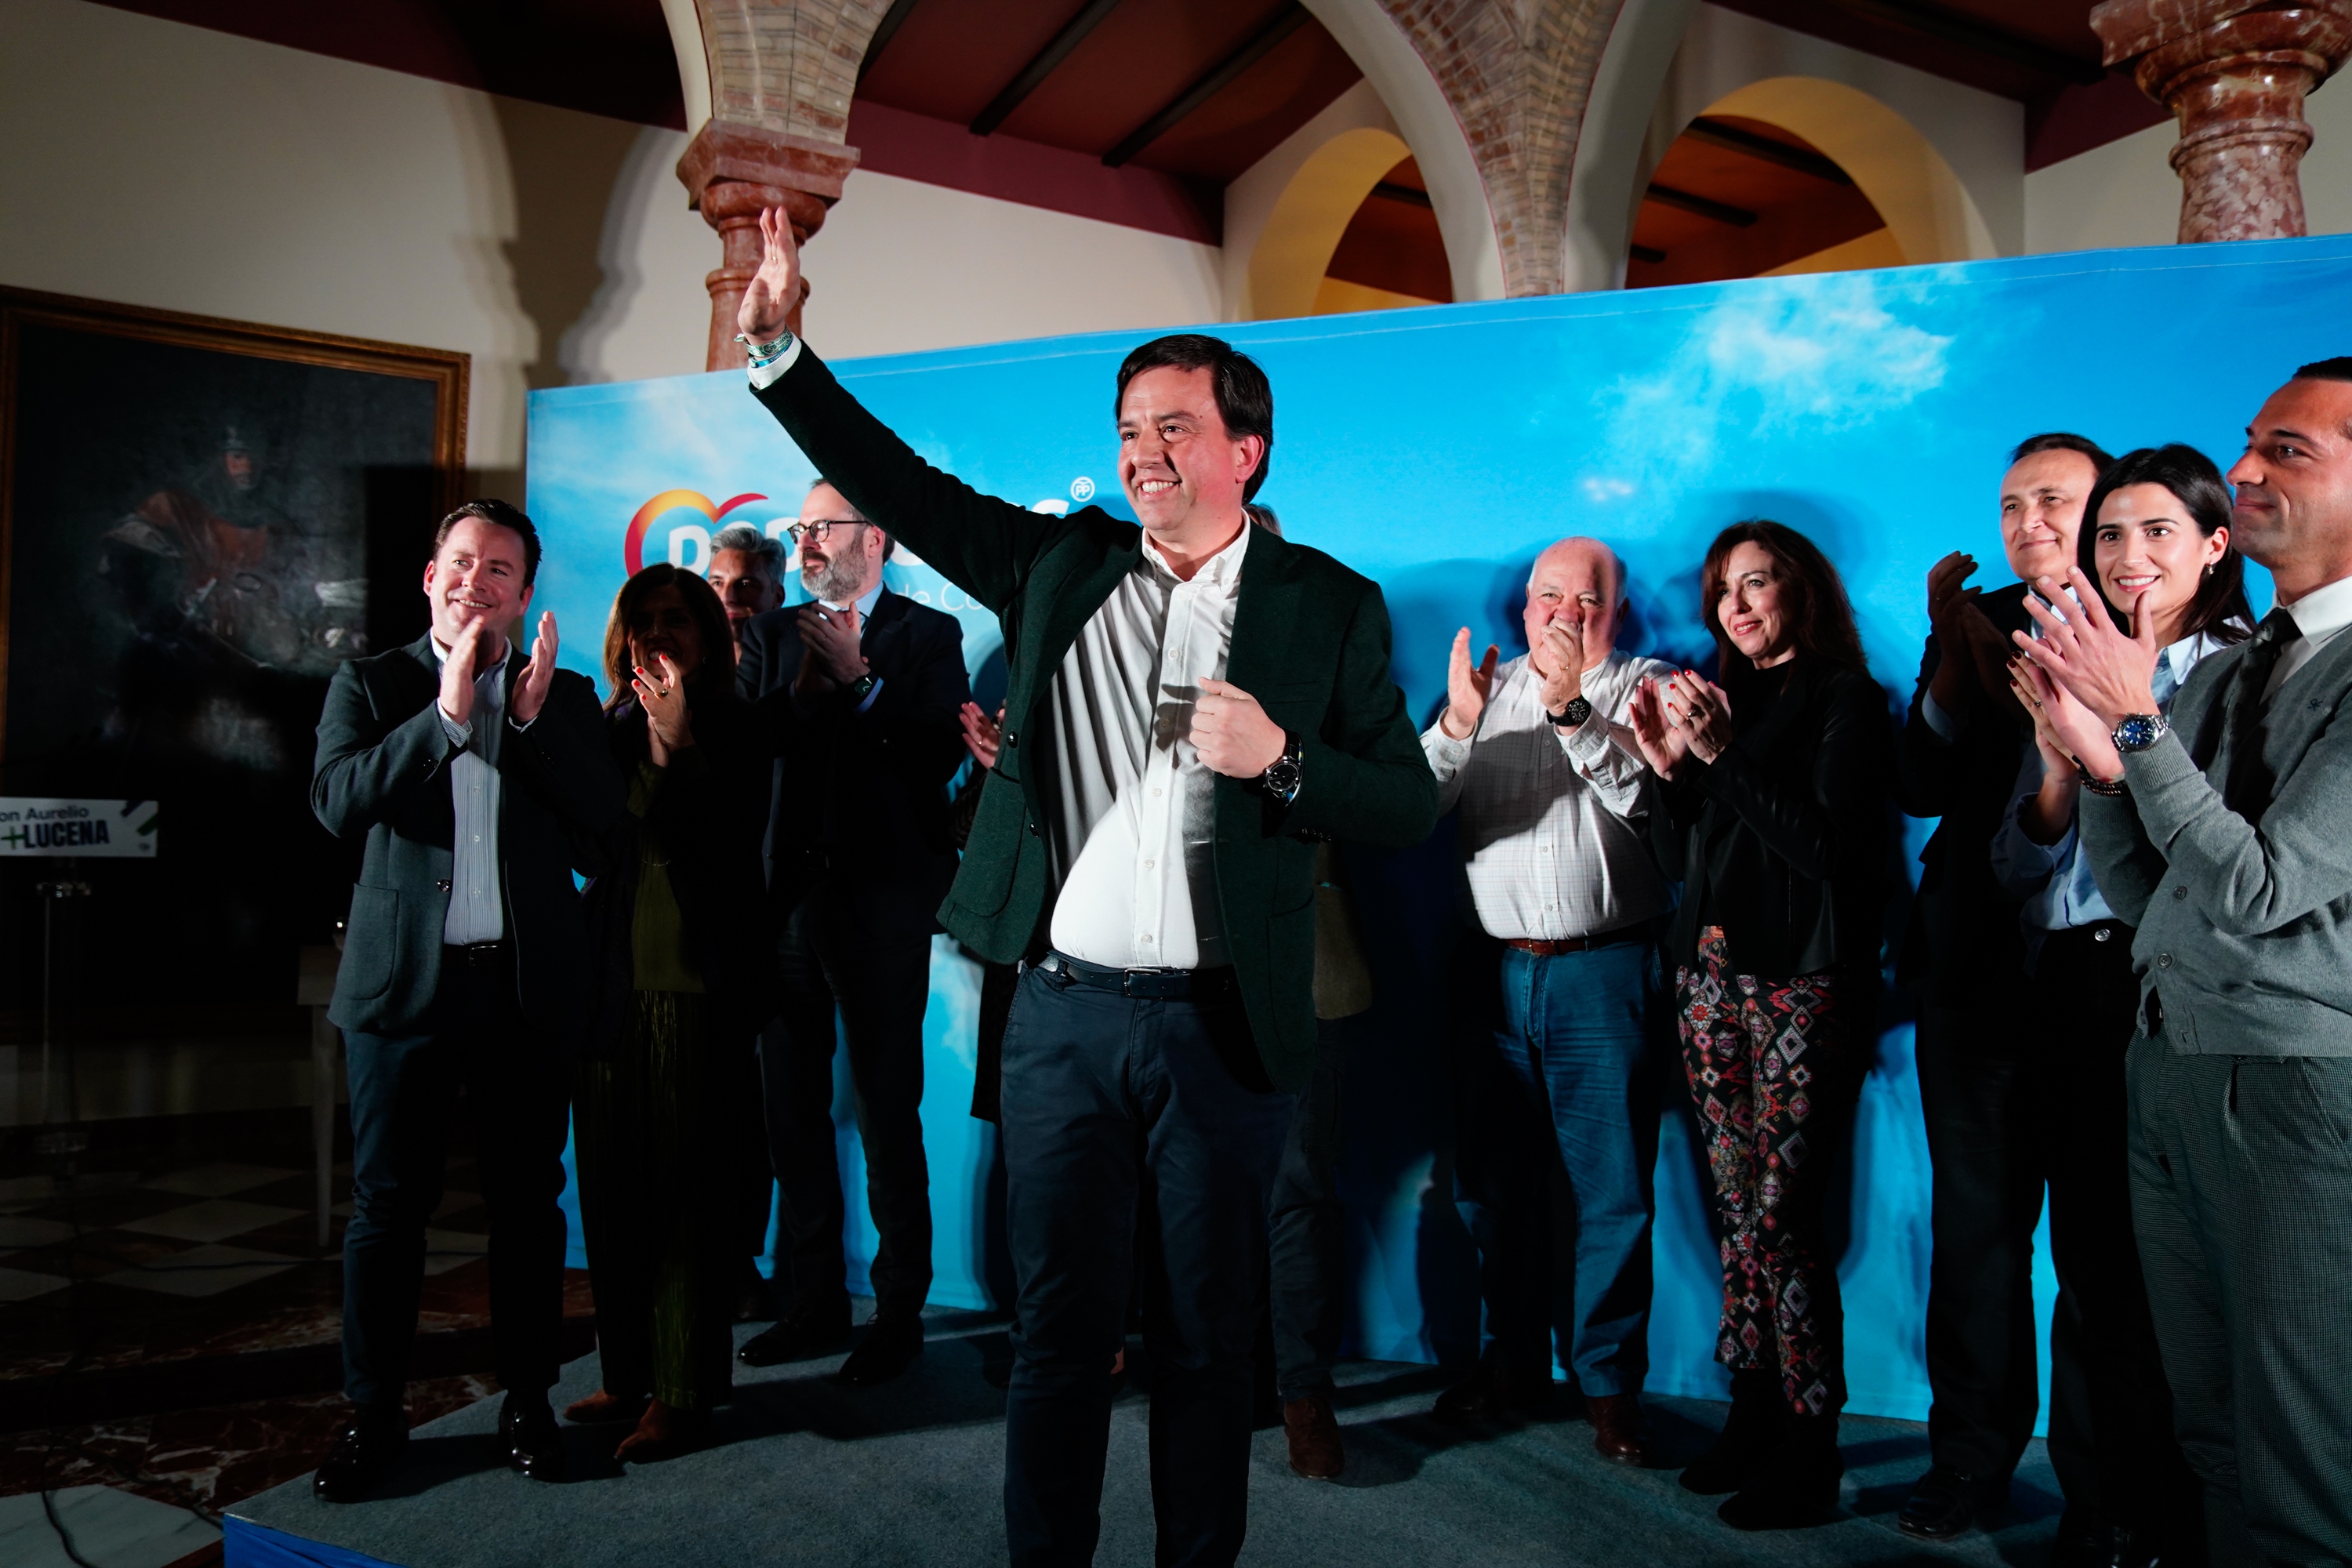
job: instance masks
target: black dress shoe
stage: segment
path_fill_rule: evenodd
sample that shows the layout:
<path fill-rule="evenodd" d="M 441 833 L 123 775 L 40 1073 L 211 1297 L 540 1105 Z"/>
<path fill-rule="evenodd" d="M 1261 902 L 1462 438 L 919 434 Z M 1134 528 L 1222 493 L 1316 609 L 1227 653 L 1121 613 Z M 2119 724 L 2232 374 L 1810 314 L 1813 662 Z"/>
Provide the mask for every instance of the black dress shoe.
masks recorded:
<path fill-rule="evenodd" d="M 500 1437 L 508 1451 L 509 1467 L 529 1479 L 553 1483 L 564 1479 L 564 1454 L 559 1427 L 543 1393 L 526 1394 L 514 1390 L 506 1395 L 500 1417 Z"/>
<path fill-rule="evenodd" d="M 404 1411 L 396 1407 L 385 1412 L 362 1411 L 337 1434 L 313 1478 L 313 1495 L 328 1502 L 353 1502 L 366 1498 L 381 1477 L 404 1456 L 408 1439 Z"/>
<path fill-rule="evenodd" d="M 1438 1395 L 1433 1413 L 1441 1418 L 1455 1424 L 1482 1424 L 1545 1414 L 1551 1390 L 1549 1367 L 1538 1377 L 1522 1372 L 1512 1363 L 1492 1356 L 1476 1365 L 1466 1377 Z"/>
<path fill-rule="evenodd" d="M 1788 1414 L 1783 1417 L 1769 1461 L 1717 1509 L 1718 1518 L 1732 1528 L 1750 1531 L 1806 1528 L 1831 1522 L 1838 1517 L 1839 1483 L 1845 1468 L 1836 1443 L 1838 1416 Z"/>
<path fill-rule="evenodd" d="M 877 1310 L 867 1325 L 866 1334 L 838 1373 L 840 1382 L 861 1388 L 885 1383 L 900 1375 L 921 1355 L 924 1346 L 923 1323 L 918 1312 Z"/>
<path fill-rule="evenodd" d="M 1898 1514 L 1896 1521 L 1902 1531 L 1922 1540 L 1941 1541 L 1956 1538 L 1975 1526 L 1978 1513 L 1986 1507 L 2006 1500 L 2008 1480 L 1975 1474 L 1936 1464 L 1920 1480 Z"/>
<path fill-rule="evenodd" d="M 2104 1518 L 2088 1510 L 2069 1505 L 2061 1518 L 2048 1562 L 2049 1568 L 2116 1568 L 2120 1532 Z"/>
<path fill-rule="evenodd" d="M 843 1348 L 852 1332 L 845 1301 L 835 1308 L 821 1309 L 797 1308 L 781 1316 L 773 1326 L 750 1340 L 738 1352 L 738 1359 L 750 1366 L 764 1367 L 831 1354 Z"/>

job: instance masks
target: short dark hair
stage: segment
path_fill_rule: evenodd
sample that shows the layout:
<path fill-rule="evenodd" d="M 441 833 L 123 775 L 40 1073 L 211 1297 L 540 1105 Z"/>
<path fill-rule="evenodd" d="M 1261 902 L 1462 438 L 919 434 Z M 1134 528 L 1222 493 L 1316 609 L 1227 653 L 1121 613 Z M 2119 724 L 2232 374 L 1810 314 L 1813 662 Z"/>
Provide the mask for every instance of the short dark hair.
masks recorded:
<path fill-rule="evenodd" d="M 1211 371 L 1218 410 L 1229 436 L 1257 436 L 1265 444 L 1258 465 L 1244 487 L 1244 500 L 1253 500 L 1269 473 L 1274 434 L 1274 403 L 1269 381 L 1261 367 L 1223 340 L 1201 334 L 1171 334 L 1145 342 L 1130 353 L 1118 369 L 1114 403 L 1114 419 L 1119 416 L 1127 386 L 1138 374 L 1158 368 Z"/>
<path fill-rule="evenodd" d="M 2077 564 L 2126 629 L 2130 614 L 2107 595 L 2095 563 L 2099 511 L 2108 498 L 2118 489 L 2138 484 L 2158 484 L 2179 500 L 2202 535 L 2208 539 L 2231 523 L 2231 495 L 2217 466 L 2200 451 L 2184 443 L 2132 450 L 2108 466 L 2087 498 L 2077 540 Z M 2233 538 L 2189 605 L 2180 637 L 2206 633 L 2226 645 L 2250 637 L 2256 622 L 2243 586 L 2243 559 Z"/>
<path fill-rule="evenodd" d="M 1700 574 L 1703 621 L 1717 643 L 1722 668 L 1732 669 L 1735 656 L 1744 658 L 1721 626 L 1717 607 L 1727 578 L 1728 556 L 1742 542 L 1754 543 L 1773 558 L 1784 586 L 1793 591 L 1790 622 L 1798 649 L 1851 668 L 1866 671 L 1866 661 L 1847 592 L 1836 569 L 1811 540 L 1794 529 L 1771 520 L 1753 519 L 1736 523 L 1721 531 L 1707 550 Z"/>
<path fill-rule="evenodd" d="M 2305 364 L 2297 369 L 2291 379 L 2318 379 L 2352 383 L 2352 356 L 2337 356 Z"/>
<path fill-rule="evenodd" d="M 2098 472 L 2103 473 L 2115 460 L 2109 453 L 2088 437 L 2070 432 L 2058 431 L 2032 436 L 2020 442 L 2011 453 L 2009 462 L 2012 465 L 2038 453 L 2061 450 L 2075 452 L 2088 458 Z"/>
<path fill-rule="evenodd" d="M 609 711 L 634 696 L 628 642 L 628 624 L 647 598 L 664 587 L 676 587 L 698 629 L 702 647 L 701 666 L 686 682 L 690 700 L 719 686 L 731 691 L 735 678 L 732 637 L 723 603 L 704 577 L 693 571 L 664 561 L 646 565 L 624 582 L 609 615 L 603 658 L 613 692 L 604 705 Z"/>
<path fill-rule="evenodd" d="M 498 499 L 482 499 L 467 502 L 447 515 L 439 523 L 433 542 L 436 559 L 455 527 L 462 521 L 470 517 L 509 531 L 520 536 L 524 549 L 525 587 L 532 585 L 541 556 L 541 543 L 532 521 L 520 509 Z"/>

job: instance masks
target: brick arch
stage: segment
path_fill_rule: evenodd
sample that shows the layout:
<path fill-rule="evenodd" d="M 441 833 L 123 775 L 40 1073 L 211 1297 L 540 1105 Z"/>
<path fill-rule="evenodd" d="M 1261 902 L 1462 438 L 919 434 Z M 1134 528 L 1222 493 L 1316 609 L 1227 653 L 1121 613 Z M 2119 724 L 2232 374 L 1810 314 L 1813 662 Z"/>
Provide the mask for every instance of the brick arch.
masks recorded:
<path fill-rule="evenodd" d="M 1311 0 L 1311 6 L 1389 100 L 1438 197 L 1438 181 L 1406 107 L 1394 95 L 1412 96 L 1409 85 L 1375 70 L 1378 29 L 1370 26 L 1372 11 L 1407 42 L 1450 110 L 1485 197 L 1499 292 L 1511 297 L 1558 292 L 1569 284 L 1566 253 L 1567 197 L 1580 129 L 1597 70 L 1623 0 Z M 1494 289 L 1465 289 L 1456 236 L 1448 230 L 1448 255 L 1454 258 L 1456 298 L 1493 297 Z"/>

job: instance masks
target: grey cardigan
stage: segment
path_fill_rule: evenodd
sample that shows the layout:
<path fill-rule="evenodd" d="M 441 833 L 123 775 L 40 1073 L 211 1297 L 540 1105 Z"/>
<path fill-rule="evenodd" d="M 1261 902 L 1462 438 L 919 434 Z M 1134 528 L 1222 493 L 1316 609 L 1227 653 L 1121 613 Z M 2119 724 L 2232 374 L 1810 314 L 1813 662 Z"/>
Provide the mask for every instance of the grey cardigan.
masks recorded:
<path fill-rule="evenodd" d="M 2150 998 L 2160 998 L 2161 1027 L 2179 1053 L 2277 1057 L 2352 1057 L 2352 634 L 2338 634 L 2282 686 L 2268 707 L 2263 754 L 2276 783 L 2259 827 L 2225 807 L 2215 763 L 2226 723 L 2225 700 L 2248 645 L 2236 646 L 2202 660 L 2173 704 L 2173 734 L 2126 761 L 2127 790 L 2121 797 L 2081 796 L 2081 839 L 2102 892 L 2121 919 L 2136 926 L 2135 966 L 2142 980 L 2140 1033 L 2149 1034 Z"/>

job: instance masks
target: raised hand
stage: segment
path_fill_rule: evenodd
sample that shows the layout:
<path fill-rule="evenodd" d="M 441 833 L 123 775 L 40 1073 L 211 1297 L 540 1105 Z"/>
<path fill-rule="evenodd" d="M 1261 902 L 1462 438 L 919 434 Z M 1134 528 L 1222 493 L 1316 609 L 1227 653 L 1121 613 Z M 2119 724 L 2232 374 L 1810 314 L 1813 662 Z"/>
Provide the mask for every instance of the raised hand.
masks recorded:
<path fill-rule="evenodd" d="M 1557 621 L 1548 624 L 1540 642 L 1541 658 L 1534 658 L 1541 682 L 1538 695 L 1548 714 L 1559 712 L 1581 694 L 1580 682 L 1585 662 L 1581 618 L 1567 625 Z"/>
<path fill-rule="evenodd" d="M 2021 654 L 2011 664 L 2011 687 L 2034 720 L 2037 742 L 2048 765 L 2072 773 L 2079 768 L 2103 779 L 2121 776 L 2123 770 L 2122 759 L 2113 743 L 2110 726 L 2105 724 L 2034 662 Z"/>
<path fill-rule="evenodd" d="M 861 650 L 862 623 L 855 605 L 837 612 L 814 604 L 803 606 L 795 616 L 805 649 L 794 687 L 810 695 L 851 684 L 870 672 Z"/>
<path fill-rule="evenodd" d="M 554 615 L 551 611 L 542 613 L 528 664 L 516 686 L 513 700 L 513 718 L 518 724 L 529 724 L 541 711 L 555 669 L 559 643 Z"/>
<path fill-rule="evenodd" d="M 485 623 L 478 618 L 467 622 L 451 647 L 442 665 L 439 700 L 441 710 L 453 721 L 462 726 L 470 723 L 478 662 L 481 640 L 485 633 Z"/>
<path fill-rule="evenodd" d="M 2151 686 L 2158 649 L 2152 616 L 2142 610 L 2147 595 L 2136 600 L 2131 630 L 2116 627 L 2097 590 L 2079 567 L 2069 569 L 2064 584 L 2046 576 L 2036 581 L 2037 595 L 2027 596 L 2024 607 L 2044 634 L 2039 638 L 2013 633 L 2015 644 L 2059 686 L 2069 692 L 2110 731 L 2126 715 L 2158 711 Z"/>
<path fill-rule="evenodd" d="M 799 305 L 803 287 L 797 247 L 788 214 L 781 206 L 762 209 L 758 221 L 763 243 L 763 258 L 742 296 L 738 313 L 738 330 L 755 342 L 769 342 L 783 331 L 792 311 Z"/>
<path fill-rule="evenodd" d="M 959 720 L 967 749 L 983 769 L 993 770 L 1001 753 L 1003 710 L 1002 705 L 992 718 L 983 711 L 977 703 L 969 700 L 959 710 Z"/>
<path fill-rule="evenodd" d="M 1447 708 L 1438 720 L 1442 732 L 1455 740 L 1466 740 L 1475 732 L 1491 693 L 1495 672 L 1499 659 L 1499 648 L 1490 644 L 1481 662 L 1474 668 L 1470 660 L 1471 633 L 1467 626 L 1461 628 L 1453 643 L 1449 663 Z"/>
<path fill-rule="evenodd" d="M 1261 774 L 1285 753 L 1287 736 L 1265 712 L 1255 697 L 1226 681 L 1203 679 L 1191 725 L 1191 737 L 1203 764 L 1223 776 L 1248 779 Z"/>
<path fill-rule="evenodd" d="M 631 685 L 647 717 L 647 736 L 650 759 L 657 767 L 667 767 L 673 755 L 694 745 L 683 676 L 667 653 L 657 655 L 656 669 L 635 667 Z"/>
<path fill-rule="evenodd" d="M 1660 778 L 1672 779 L 1689 752 L 1684 734 L 1673 727 L 1666 715 L 1658 679 L 1651 677 L 1637 683 L 1630 704 L 1629 717 L 1634 739 L 1644 761 Z"/>
<path fill-rule="evenodd" d="M 1973 629 L 1963 618 L 1962 612 L 1974 610 L 1981 620 L 1981 613 L 1974 604 L 1978 591 L 1965 586 L 1966 579 L 1979 568 L 1976 559 L 1963 552 L 1953 552 L 1937 563 L 1928 573 L 1927 585 L 1928 616 L 1939 645 L 1941 658 L 1930 689 L 1939 706 L 1951 712 L 1959 712 L 1977 686 L 1981 685 L 1984 670 L 1981 659 L 1962 657 L 1972 648 L 1969 637 Z"/>

